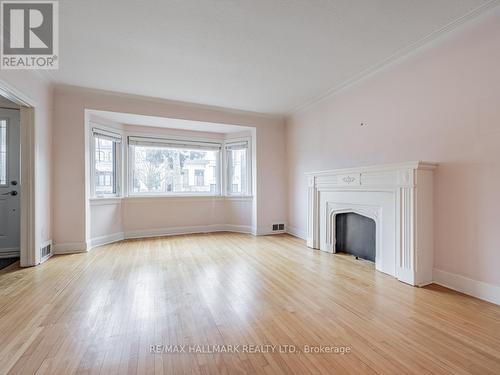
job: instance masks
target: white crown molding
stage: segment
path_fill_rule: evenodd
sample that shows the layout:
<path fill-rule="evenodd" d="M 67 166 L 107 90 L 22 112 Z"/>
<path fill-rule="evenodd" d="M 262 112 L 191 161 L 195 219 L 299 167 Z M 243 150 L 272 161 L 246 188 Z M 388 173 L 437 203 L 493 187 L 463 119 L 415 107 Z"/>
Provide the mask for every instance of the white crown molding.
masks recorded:
<path fill-rule="evenodd" d="M 427 46 L 441 37 L 457 29 L 462 25 L 479 17 L 500 4 L 500 0 L 491 0 L 487 2 L 449 23 L 443 27 L 437 30 L 401 49 L 387 58 L 364 70 L 343 82 L 331 88 L 324 93 L 304 102 L 304 103 L 294 107 L 284 113 L 285 117 L 301 112 L 318 103 L 376 74 L 386 68 L 394 64 L 400 63 L 404 59 L 412 55 L 420 52 L 421 48 Z"/>
<path fill-rule="evenodd" d="M 46 83 L 50 85 L 55 86 L 57 82 L 57 81 L 54 75 L 53 71 L 48 70 L 44 70 L 36 69 L 32 71 Z"/>
<path fill-rule="evenodd" d="M 120 92 L 94 88 L 83 86 L 78 86 L 60 83 L 55 83 L 54 87 L 56 90 L 69 92 L 100 95 L 105 95 L 157 104 L 168 106 L 172 106 L 194 110 L 194 109 L 213 112 L 214 113 L 224 113 L 230 115 L 245 117 L 249 120 L 253 118 L 258 118 L 277 121 L 283 121 L 285 116 L 281 113 L 270 113 L 251 111 L 241 109 L 217 106 L 199 103 L 174 100 L 166 98 L 151 96 L 146 96 L 130 93 Z M 254 126 L 242 123 L 236 123 L 221 121 L 222 124 L 256 127 Z M 184 119 L 183 115 L 178 117 L 172 115 L 170 118 Z"/>

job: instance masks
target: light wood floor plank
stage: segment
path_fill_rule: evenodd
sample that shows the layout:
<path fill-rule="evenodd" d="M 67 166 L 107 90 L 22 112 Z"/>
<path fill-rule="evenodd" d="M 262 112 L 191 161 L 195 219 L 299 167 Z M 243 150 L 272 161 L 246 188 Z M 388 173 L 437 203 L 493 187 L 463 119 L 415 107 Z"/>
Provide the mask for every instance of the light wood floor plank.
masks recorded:
<path fill-rule="evenodd" d="M 39 267 L 23 269 L 14 264 L 0 272 L 0 374 L 349 374 L 500 374 L 500 307 L 435 285 L 424 288 L 413 288 L 375 270 L 372 264 L 344 255 L 332 255 L 307 248 L 303 241 L 287 235 L 260 237 L 230 233 L 216 233 L 124 241 L 95 249 L 87 253 L 53 257 Z M 305 346 L 349 346 L 350 354 L 283 353 L 277 350 L 254 354 L 241 352 L 244 345 L 292 345 L 299 351 Z M 151 345 L 240 345 L 238 353 L 150 353 Z"/>

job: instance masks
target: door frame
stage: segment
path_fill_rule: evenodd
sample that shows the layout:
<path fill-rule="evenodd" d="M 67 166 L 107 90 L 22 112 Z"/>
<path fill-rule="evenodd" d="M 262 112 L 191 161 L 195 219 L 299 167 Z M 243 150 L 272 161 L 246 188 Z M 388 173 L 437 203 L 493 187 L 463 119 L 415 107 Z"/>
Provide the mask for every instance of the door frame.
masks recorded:
<path fill-rule="evenodd" d="M 36 217 L 36 201 L 35 186 L 36 168 L 35 145 L 35 110 L 38 103 L 0 79 L 0 95 L 19 105 L 20 107 L 20 216 L 20 263 L 21 267 L 35 266 L 38 263 L 37 256 Z"/>

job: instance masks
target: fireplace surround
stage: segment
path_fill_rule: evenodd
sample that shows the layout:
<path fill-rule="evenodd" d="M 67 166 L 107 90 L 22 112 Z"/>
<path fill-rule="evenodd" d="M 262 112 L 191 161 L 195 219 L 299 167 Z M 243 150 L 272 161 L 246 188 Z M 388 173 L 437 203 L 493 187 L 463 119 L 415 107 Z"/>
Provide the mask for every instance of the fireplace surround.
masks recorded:
<path fill-rule="evenodd" d="M 433 183 L 434 171 L 437 165 L 433 163 L 419 161 L 307 173 L 308 189 L 307 246 L 334 254 L 336 245 L 335 230 L 336 215 L 343 213 L 355 213 L 373 219 L 375 223 L 376 250 L 375 269 L 395 277 L 399 280 L 412 285 L 420 286 L 432 283 L 433 255 Z"/>

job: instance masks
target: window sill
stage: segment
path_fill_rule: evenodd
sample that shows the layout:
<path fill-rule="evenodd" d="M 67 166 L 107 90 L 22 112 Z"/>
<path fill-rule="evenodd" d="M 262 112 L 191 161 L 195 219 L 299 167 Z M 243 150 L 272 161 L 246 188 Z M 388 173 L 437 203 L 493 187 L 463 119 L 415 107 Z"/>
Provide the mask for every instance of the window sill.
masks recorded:
<path fill-rule="evenodd" d="M 123 200 L 127 202 L 134 203 L 145 203 L 149 202 L 170 201 L 183 201 L 181 202 L 190 201 L 209 201 L 232 200 L 244 200 L 251 201 L 254 197 L 232 197 L 216 195 L 217 196 L 211 195 L 173 195 L 171 196 L 132 196 L 124 197 Z"/>
<path fill-rule="evenodd" d="M 143 196 L 136 195 L 127 197 L 91 198 L 90 201 L 90 206 L 115 205 L 119 204 L 123 201 L 131 203 L 144 203 L 153 202 L 157 203 L 163 201 L 217 201 L 221 200 L 232 201 L 252 201 L 254 196 L 236 196 L 202 195 L 192 195 L 152 196 Z"/>
<path fill-rule="evenodd" d="M 92 206 L 111 205 L 116 205 L 121 203 L 122 197 L 96 197 L 90 199 L 90 205 Z"/>
<path fill-rule="evenodd" d="M 230 195 L 223 197 L 227 200 L 238 201 L 251 201 L 253 200 L 253 196 L 249 195 Z"/>

